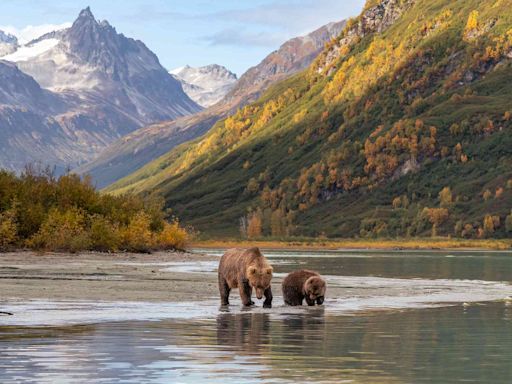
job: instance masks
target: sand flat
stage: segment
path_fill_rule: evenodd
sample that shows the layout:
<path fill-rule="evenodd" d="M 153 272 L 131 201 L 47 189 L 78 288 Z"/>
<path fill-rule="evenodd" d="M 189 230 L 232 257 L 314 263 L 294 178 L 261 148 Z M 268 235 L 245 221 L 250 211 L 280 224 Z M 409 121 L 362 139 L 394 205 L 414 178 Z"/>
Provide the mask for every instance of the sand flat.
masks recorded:
<path fill-rule="evenodd" d="M 205 291 L 216 292 L 217 288 L 216 277 L 209 274 L 173 272 L 169 270 L 162 271 L 160 266 L 169 263 L 218 260 L 215 256 L 178 252 L 160 252 L 152 254 L 102 253 L 79 253 L 75 254 L 53 253 L 16 252 L 0 254 L 0 284 L 1 300 L 12 299 L 26 300 L 35 299 L 65 300 L 144 301 L 152 302 L 198 300 L 204 299 Z"/>

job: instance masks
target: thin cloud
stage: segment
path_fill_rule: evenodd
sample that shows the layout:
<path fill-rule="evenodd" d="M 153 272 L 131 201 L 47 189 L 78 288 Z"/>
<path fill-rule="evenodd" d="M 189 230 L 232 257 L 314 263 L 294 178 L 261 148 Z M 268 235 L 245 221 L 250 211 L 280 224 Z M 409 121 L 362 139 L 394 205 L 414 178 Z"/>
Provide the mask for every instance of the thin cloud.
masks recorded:
<path fill-rule="evenodd" d="M 203 37 L 205 38 L 202 39 L 211 45 L 250 46 L 273 47 L 282 43 L 287 38 L 281 34 L 260 32 L 261 33 L 249 33 L 249 32 L 232 28 L 234 29 L 224 29 L 212 35 Z"/>
<path fill-rule="evenodd" d="M 67 23 L 55 24 L 29 25 L 21 29 L 11 26 L 0 26 L 0 30 L 4 31 L 17 37 L 20 44 L 24 44 L 29 42 L 47 33 L 54 31 L 63 29 L 68 28 L 73 24 L 67 21 Z"/>
<path fill-rule="evenodd" d="M 224 25 L 230 26 L 205 37 L 201 39 L 212 45 L 248 46 L 276 47 L 290 38 L 307 34 L 329 22 L 340 21 L 353 15 L 363 4 L 364 0 L 347 0 L 343 1 L 335 0 L 276 0 L 270 3 L 257 5 L 252 7 L 233 9 L 205 15 L 195 15 L 199 18 L 213 20 Z M 246 32 L 248 30 L 260 32 Z"/>
<path fill-rule="evenodd" d="M 328 21 L 339 21 L 354 14 L 354 10 L 359 10 L 363 1 L 361 0 L 347 0 L 343 1 L 337 0 L 289 0 L 285 1 L 276 1 L 266 4 L 244 9 L 239 9 L 220 12 L 209 16 L 228 22 L 236 22 L 242 24 L 246 23 L 294 32 L 309 32 L 313 29 L 319 27 L 319 20 Z"/>

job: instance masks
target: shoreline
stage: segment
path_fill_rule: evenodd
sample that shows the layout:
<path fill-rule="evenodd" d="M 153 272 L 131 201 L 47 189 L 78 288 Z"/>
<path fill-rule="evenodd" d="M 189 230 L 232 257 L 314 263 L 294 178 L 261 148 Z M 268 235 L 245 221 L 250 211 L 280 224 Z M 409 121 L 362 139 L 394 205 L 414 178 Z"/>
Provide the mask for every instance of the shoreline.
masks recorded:
<path fill-rule="evenodd" d="M 12 325 L 49 324 L 71 321 L 79 324 L 90 322 L 183 318 L 214 318 L 227 309 L 221 310 L 216 270 L 220 257 L 201 253 L 173 252 L 160 252 L 153 254 L 110 254 L 89 252 L 76 254 L 23 252 L 0 254 L 0 312 L 13 312 L 15 316 L 2 316 L 3 323 Z M 364 311 L 410 309 L 493 301 L 512 300 L 512 284 L 496 281 L 463 280 L 337 275 L 324 274 L 328 287 L 328 296 L 322 309 L 334 314 L 347 314 Z M 270 313 L 276 314 L 310 310 L 306 306 L 295 309 L 284 306 L 282 299 L 281 283 L 287 272 L 281 268 L 271 280 L 275 307 Z M 234 288 L 230 298 L 231 306 L 226 311 L 233 313 L 243 313 L 249 310 L 241 307 L 238 290 Z M 256 307 L 251 308 L 250 312 L 265 311 L 260 300 L 256 300 Z"/>
<path fill-rule="evenodd" d="M 257 246 L 263 249 L 290 250 L 316 250 L 337 251 L 364 250 L 387 251 L 480 251 L 512 251 L 512 240 L 470 240 L 448 239 L 432 239 L 368 240 L 313 240 L 268 241 L 260 240 L 253 241 L 239 240 L 209 240 L 195 241 L 191 243 L 190 248 L 199 249 L 205 249 L 246 247 Z"/>

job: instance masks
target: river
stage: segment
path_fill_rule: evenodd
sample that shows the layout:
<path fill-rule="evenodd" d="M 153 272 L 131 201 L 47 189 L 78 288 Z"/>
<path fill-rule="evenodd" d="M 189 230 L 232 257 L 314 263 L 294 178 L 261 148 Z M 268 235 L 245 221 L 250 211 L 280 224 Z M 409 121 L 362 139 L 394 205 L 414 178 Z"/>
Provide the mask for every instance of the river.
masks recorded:
<path fill-rule="evenodd" d="M 198 303 L 104 303 L 32 301 L 10 305 L 7 309 L 21 313 L 21 317 L 0 317 L 0 382 L 75 383 L 203 383 L 276 383 L 299 382 L 350 383 L 449 383 L 455 382 L 512 383 L 512 254 L 504 252 L 318 251 L 265 251 L 278 277 L 295 268 L 316 269 L 325 276 L 329 286 L 356 292 L 353 297 L 327 298 L 324 306 L 312 308 L 290 308 L 284 306 L 277 291 L 273 309 L 243 309 L 236 300 L 229 308 L 219 308 L 217 298 L 208 298 Z M 161 267 L 186 272 L 215 273 L 216 262 L 190 263 L 168 263 Z M 223 250 L 209 250 L 219 256 Z M 367 288 L 370 295 L 360 294 Z M 373 294 L 382 290 L 386 295 Z"/>

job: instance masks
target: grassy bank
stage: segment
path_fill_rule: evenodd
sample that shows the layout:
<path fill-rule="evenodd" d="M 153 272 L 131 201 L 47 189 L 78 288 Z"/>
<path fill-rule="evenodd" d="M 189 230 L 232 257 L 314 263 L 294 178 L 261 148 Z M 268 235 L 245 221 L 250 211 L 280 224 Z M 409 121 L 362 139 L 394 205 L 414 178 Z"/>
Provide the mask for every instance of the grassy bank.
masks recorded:
<path fill-rule="evenodd" d="M 429 249 L 463 250 L 467 249 L 482 250 L 512 250 L 512 240 L 501 240 L 487 239 L 477 240 L 438 238 L 431 239 L 429 238 L 420 238 L 416 239 L 378 239 L 374 240 L 364 239 L 339 239 L 335 240 L 315 239 L 303 239 L 282 241 L 274 240 L 260 240 L 256 241 L 240 240 L 210 240 L 196 241 L 191 244 L 191 247 L 206 248 L 224 248 L 257 246 L 263 248 L 289 249 L 390 249 L 431 250 Z"/>

